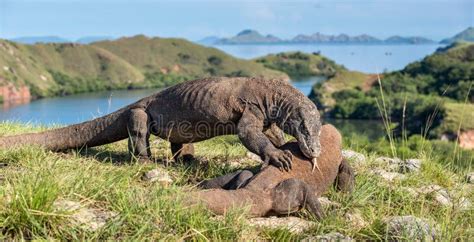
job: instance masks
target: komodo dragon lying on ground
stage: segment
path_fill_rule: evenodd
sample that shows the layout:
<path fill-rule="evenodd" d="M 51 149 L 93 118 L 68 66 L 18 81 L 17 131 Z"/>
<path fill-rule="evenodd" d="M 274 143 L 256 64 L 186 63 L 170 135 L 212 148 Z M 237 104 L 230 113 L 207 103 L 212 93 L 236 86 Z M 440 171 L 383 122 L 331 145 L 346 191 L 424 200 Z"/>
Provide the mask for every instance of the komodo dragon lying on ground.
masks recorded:
<path fill-rule="evenodd" d="M 249 216 L 265 216 L 291 213 L 305 207 L 319 219 L 324 215 L 317 197 L 326 191 L 331 184 L 335 185 L 337 190 L 352 191 L 354 184 L 354 173 L 347 161 L 342 158 L 341 149 L 341 137 L 337 129 L 330 125 L 323 125 L 321 135 L 321 154 L 318 159 L 319 167 L 322 172 L 311 172 L 311 162 L 303 156 L 295 142 L 288 143 L 280 148 L 291 151 L 294 155 L 292 169 L 288 172 L 284 172 L 272 166 L 266 167 L 254 176 L 250 171 L 240 171 L 203 182 L 200 187 L 208 189 L 191 193 L 190 198 L 186 201 L 191 204 L 202 203 L 215 214 L 224 214 L 229 208 L 250 206 Z"/>
<path fill-rule="evenodd" d="M 291 169 L 291 153 L 275 148 L 285 142 L 281 130 L 295 137 L 303 154 L 309 158 L 314 158 L 313 165 L 320 152 L 319 134 L 321 126 L 319 113 L 314 103 L 287 82 L 282 80 L 254 78 L 205 78 L 182 83 L 145 98 L 108 115 L 86 122 L 39 133 L 25 134 L 0 138 L 0 148 L 8 148 L 20 145 L 38 145 L 54 151 L 97 146 L 129 138 L 129 149 L 131 154 L 146 161 L 150 158 L 149 135 L 153 134 L 171 142 L 173 157 L 192 155 L 193 151 L 192 143 L 208 139 L 220 135 L 237 134 L 246 148 L 257 154 L 267 163 L 286 169 Z M 274 127 L 280 127 L 280 133 L 272 132 Z"/>

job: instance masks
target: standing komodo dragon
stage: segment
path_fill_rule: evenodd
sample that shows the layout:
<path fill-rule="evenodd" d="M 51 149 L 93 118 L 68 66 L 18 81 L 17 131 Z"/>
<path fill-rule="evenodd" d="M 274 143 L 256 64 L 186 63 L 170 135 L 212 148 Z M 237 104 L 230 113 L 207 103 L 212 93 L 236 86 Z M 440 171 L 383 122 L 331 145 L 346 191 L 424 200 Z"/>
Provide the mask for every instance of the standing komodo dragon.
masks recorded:
<path fill-rule="evenodd" d="M 199 79 L 178 84 L 136 102 L 108 115 L 86 122 L 39 133 L 25 134 L 0 138 L 0 148 L 8 148 L 20 145 L 37 145 L 55 151 L 102 145 L 129 138 L 129 150 L 132 155 L 144 160 L 150 159 L 149 135 L 153 134 L 171 142 L 172 153 L 175 158 L 193 153 L 192 143 L 208 139 L 220 135 L 237 134 L 246 148 L 259 155 L 266 164 L 271 164 L 284 169 L 291 169 L 291 153 L 276 148 L 285 142 L 281 130 L 295 137 L 304 155 L 314 159 L 314 165 L 320 152 L 319 134 L 321 126 L 319 113 L 314 103 L 284 80 L 253 78 L 215 78 Z M 280 133 L 273 132 L 275 127 L 280 127 Z"/>
<path fill-rule="evenodd" d="M 254 176 L 249 170 L 239 171 L 200 183 L 201 188 L 210 189 L 191 193 L 190 198 L 185 200 L 190 204 L 196 204 L 203 203 L 208 209 L 217 214 L 223 214 L 230 208 L 249 206 L 249 216 L 265 216 L 291 213 L 305 207 L 319 219 L 324 215 L 317 197 L 326 191 L 331 184 L 335 185 L 337 190 L 352 191 L 354 184 L 354 172 L 346 160 L 342 158 L 341 149 L 341 137 L 337 129 L 330 125 L 323 125 L 321 135 L 321 154 L 318 159 L 318 164 L 321 172 L 310 172 L 311 162 L 301 154 L 296 143 L 292 142 L 285 144 L 282 149 L 291 151 L 294 155 L 292 169 L 288 172 L 284 172 L 272 166 L 266 167 Z"/>

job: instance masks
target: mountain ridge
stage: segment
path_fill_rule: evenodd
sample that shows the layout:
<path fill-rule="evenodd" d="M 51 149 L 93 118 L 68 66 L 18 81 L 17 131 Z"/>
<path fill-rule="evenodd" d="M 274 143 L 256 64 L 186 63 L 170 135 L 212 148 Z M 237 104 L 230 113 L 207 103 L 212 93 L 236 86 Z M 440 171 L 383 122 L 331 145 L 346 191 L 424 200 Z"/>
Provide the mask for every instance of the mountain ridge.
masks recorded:
<path fill-rule="evenodd" d="M 264 35 L 255 30 L 249 29 L 245 29 L 232 37 L 216 39 L 214 38 L 214 42 L 210 43 L 208 38 L 203 38 L 209 41 L 199 43 L 210 45 L 222 45 L 245 44 L 435 44 L 436 42 L 428 38 L 417 36 L 407 36 L 407 37 L 395 35 L 385 39 L 380 39 L 367 34 L 363 34 L 352 36 L 343 33 L 336 35 L 329 35 L 318 32 L 309 35 L 303 34 L 299 34 L 292 38 L 288 39 L 283 39 L 270 34 Z"/>

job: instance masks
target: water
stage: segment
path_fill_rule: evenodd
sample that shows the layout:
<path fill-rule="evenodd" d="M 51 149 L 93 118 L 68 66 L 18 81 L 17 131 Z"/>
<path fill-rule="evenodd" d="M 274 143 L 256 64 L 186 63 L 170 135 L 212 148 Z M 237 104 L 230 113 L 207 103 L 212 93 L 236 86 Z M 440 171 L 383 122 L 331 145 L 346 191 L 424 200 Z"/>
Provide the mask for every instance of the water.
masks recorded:
<path fill-rule="evenodd" d="M 28 104 L 21 105 L 10 108 L 4 108 L 0 113 L 0 120 L 5 120 L 46 125 L 60 124 L 65 125 L 82 122 L 88 120 L 105 115 L 149 95 L 159 91 L 158 89 L 146 89 L 142 90 L 131 90 L 109 91 L 89 93 L 68 96 L 64 97 L 48 98 L 36 100 Z"/>
<path fill-rule="evenodd" d="M 288 51 L 301 51 L 309 53 L 318 52 L 351 70 L 360 71 L 368 73 L 379 73 L 385 71 L 390 71 L 399 70 L 403 68 L 408 64 L 414 61 L 420 60 L 424 57 L 432 53 L 441 46 L 437 44 L 415 45 L 311 45 L 306 45 L 217 45 L 212 47 L 220 49 L 234 56 L 246 59 L 250 59 L 266 55 L 272 53 L 276 53 Z"/>
<path fill-rule="evenodd" d="M 315 84 L 323 81 L 327 79 L 324 77 L 308 77 L 304 78 L 300 78 L 291 83 L 293 84 L 294 88 L 295 87 L 307 96 L 309 95 L 311 91 L 314 84 Z"/>
<path fill-rule="evenodd" d="M 160 89 L 146 89 L 142 90 L 129 90 L 109 91 L 89 93 L 68 96 L 64 97 L 48 98 L 37 100 L 33 102 L 11 107 L 4 106 L 0 113 L 0 120 L 6 120 L 46 125 L 57 124 L 66 125 L 81 122 L 105 115 L 151 94 L 158 92 Z M 310 93 L 312 86 L 317 82 L 324 80 L 324 78 L 318 77 L 299 79 L 298 82 L 293 82 L 295 86 L 306 95 Z"/>

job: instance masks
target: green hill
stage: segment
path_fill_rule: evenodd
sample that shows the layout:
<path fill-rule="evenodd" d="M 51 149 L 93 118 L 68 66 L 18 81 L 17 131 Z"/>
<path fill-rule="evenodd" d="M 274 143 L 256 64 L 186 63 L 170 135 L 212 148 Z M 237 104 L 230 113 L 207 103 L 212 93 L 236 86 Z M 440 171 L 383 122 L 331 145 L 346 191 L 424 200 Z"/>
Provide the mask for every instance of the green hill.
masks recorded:
<path fill-rule="evenodd" d="M 450 38 L 445 39 L 440 42 L 442 44 L 451 44 L 457 42 L 474 42 L 474 27 L 470 27 Z"/>
<path fill-rule="evenodd" d="M 470 130 L 474 125 L 474 119 L 461 119 L 460 113 L 470 112 L 474 106 L 474 95 L 472 90 L 474 77 L 474 44 L 458 43 L 445 48 L 441 49 L 419 61 L 407 65 L 403 70 L 383 74 L 381 80 L 383 95 L 376 77 L 352 72 L 342 72 L 322 84 L 315 85 L 309 97 L 325 111 L 327 115 L 334 118 L 379 119 L 386 116 L 398 124 L 398 133 L 405 131 L 409 134 L 414 134 L 430 130 L 428 135 L 437 136 L 443 133 L 455 134 L 461 123 L 461 130 Z M 457 105 L 466 101 L 467 105 Z M 462 106 L 462 109 L 456 109 Z"/>
<path fill-rule="evenodd" d="M 272 54 L 262 57 L 256 59 L 255 61 L 262 64 L 266 67 L 271 69 L 280 71 L 284 72 L 293 77 L 316 76 L 322 76 L 331 77 L 335 75 L 336 73 L 345 69 L 344 67 L 337 64 L 333 61 L 323 56 L 316 52 L 312 54 L 303 53 L 298 51 L 299 52 L 285 52 L 276 54 Z"/>
<path fill-rule="evenodd" d="M 33 96 L 41 97 L 111 89 L 137 88 L 144 87 L 162 87 L 174 84 L 178 82 L 195 78 L 214 75 L 225 76 L 259 76 L 289 78 L 286 74 L 266 68 L 262 65 L 254 62 L 235 58 L 219 50 L 198 45 L 182 39 L 150 38 L 141 35 L 133 37 L 123 38 L 117 40 L 97 42 L 87 45 L 64 43 L 26 45 L 0 39 L 0 85 L 5 85 L 11 83 L 18 86 L 23 85 L 30 87 Z"/>

